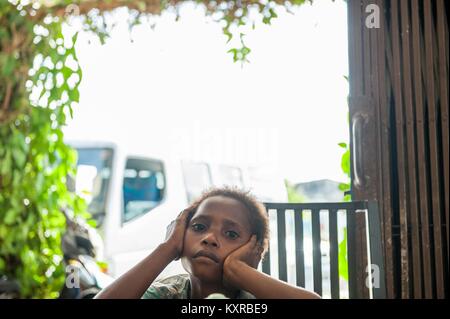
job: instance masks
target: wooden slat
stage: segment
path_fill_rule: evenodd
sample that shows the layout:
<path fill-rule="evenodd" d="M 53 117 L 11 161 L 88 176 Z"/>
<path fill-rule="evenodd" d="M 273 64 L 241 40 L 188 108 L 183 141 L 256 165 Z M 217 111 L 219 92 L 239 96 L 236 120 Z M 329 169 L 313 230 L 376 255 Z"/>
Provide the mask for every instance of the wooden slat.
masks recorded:
<path fill-rule="evenodd" d="M 390 39 L 388 25 L 384 13 L 379 24 L 381 29 L 377 34 L 377 45 L 374 45 L 378 52 L 377 68 L 378 74 L 377 82 L 379 83 L 379 121 L 381 124 L 379 128 L 380 132 L 380 149 L 382 166 L 380 164 L 381 188 L 380 214 L 382 217 L 382 247 L 384 248 L 385 262 L 386 280 L 387 298 L 391 299 L 395 298 L 394 274 L 394 262 L 392 236 L 392 217 L 393 213 L 392 202 L 392 189 L 391 185 L 392 181 L 391 166 L 391 155 L 390 148 L 391 130 L 389 109 L 390 105 L 388 98 L 390 91 L 390 82 L 388 77 L 389 73 L 387 60 L 391 59 L 392 66 L 392 52 L 388 47 Z M 379 0 L 378 4 L 380 8 L 380 12 L 385 12 L 385 0 Z"/>
<path fill-rule="evenodd" d="M 366 96 L 373 97 L 374 93 L 372 89 L 372 75 L 373 73 L 372 66 L 373 60 L 372 62 L 371 56 L 372 52 L 370 44 L 370 33 L 371 29 L 367 28 L 365 24 L 365 19 L 366 15 L 365 13 L 365 9 L 368 5 L 373 4 L 373 0 L 362 0 L 362 8 L 363 16 L 361 21 L 362 23 L 361 33 L 362 37 L 363 52 L 362 57 L 362 64 L 363 68 L 362 71 L 364 75 L 370 75 L 368 76 L 363 76 L 363 89 L 361 95 Z"/>
<path fill-rule="evenodd" d="M 351 162 L 358 166 L 357 172 L 352 167 L 352 194 L 354 199 L 373 199 L 377 197 L 377 153 L 376 146 L 363 150 L 362 145 L 372 144 L 376 137 L 376 120 L 374 117 L 374 113 L 371 89 L 371 55 L 370 40 L 365 23 L 366 17 L 365 9 L 370 2 L 362 0 L 348 2 L 349 9 L 352 16 L 350 26 L 352 31 L 349 49 L 350 69 L 350 104 L 351 128 L 357 119 L 362 120 L 360 130 L 356 132 L 351 131 L 351 135 L 355 136 L 360 147 L 354 143 L 352 138 L 350 143 L 351 155 Z M 364 220 L 355 219 L 355 229 L 354 256 L 356 264 L 363 264 L 366 257 L 364 248 L 360 239 L 366 237 L 363 232 Z M 364 289 L 364 281 L 366 274 L 362 268 L 356 267 L 354 277 L 354 293 L 357 298 L 366 298 L 366 289 Z M 358 159 L 354 158 L 354 154 L 362 156 Z M 372 176 L 372 179 L 367 179 L 366 176 Z M 355 173 L 361 174 L 358 177 Z"/>
<path fill-rule="evenodd" d="M 321 295 L 322 293 L 322 269 L 321 256 L 321 252 L 320 221 L 320 211 L 316 209 L 311 211 L 312 229 L 313 253 L 313 273 L 314 291 Z"/>
<path fill-rule="evenodd" d="M 410 217 L 411 235 L 412 246 L 411 247 L 412 262 L 413 288 L 414 298 L 422 298 L 422 279 L 421 250 L 419 229 L 417 180 L 416 175 L 416 158 L 417 154 L 415 144 L 415 120 L 413 108 L 412 91 L 412 77 L 411 64 L 410 39 L 411 29 L 409 15 L 409 0 L 401 0 L 401 21 L 403 74 L 402 73 L 403 84 L 403 88 L 406 123 L 407 164 L 408 182 L 408 194 L 407 198 Z"/>
<path fill-rule="evenodd" d="M 383 260 L 384 260 L 382 251 L 381 228 L 382 230 L 378 206 L 377 202 L 369 202 L 368 207 L 368 220 L 369 242 L 370 248 L 371 264 L 378 265 L 379 275 L 379 281 L 374 285 L 373 290 L 373 298 L 378 299 L 385 299 L 386 295 L 385 268 L 383 264 Z"/>
<path fill-rule="evenodd" d="M 400 38 L 399 29 L 400 31 L 398 0 L 391 0 L 392 39 L 393 61 L 393 88 L 395 104 L 396 134 L 396 139 L 398 182 L 398 192 L 400 229 L 401 239 L 400 249 L 401 285 L 401 298 L 409 298 L 411 286 L 409 275 L 409 245 L 407 199 L 406 174 L 406 165 L 404 145 L 405 138 L 403 128 L 404 127 L 403 100 L 401 85 L 402 80 L 400 46 Z"/>
<path fill-rule="evenodd" d="M 363 0 L 362 4 L 363 15 L 361 23 L 362 27 L 361 33 L 363 49 L 362 60 L 363 67 L 362 74 L 364 86 L 360 96 L 352 96 L 352 99 L 358 98 L 359 103 L 356 105 L 357 109 L 353 106 L 351 111 L 352 119 L 355 118 L 356 113 L 364 118 L 364 126 L 362 132 L 360 132 L 362 145 L 371 145 L 371 147 L 365 147 L 360 151 L 362 159 L 360 162 L 361 170 L 360 174 L 363 179 L 363 185 L 354 188 L 355 198 L 363 198 L 366 200 L 376 200 L 379 196 L 379 192 L 380 176 L 378 172 L 380 164 L 380 159 L 378 135 L 378 130 L 379 122 L 378 118 L 377 101 L 379 97 L 378 86 L 375 80 L 377 76 L 378 66 L 375 65 L 376 61 L 376 46 L 372 46 L 373 39 L 380 30 L 376 28 L 370 28 L 366 26 L 367 13 L 365 11 L 368 6 L 374 4 L 374 0 Z M 359 197 L 362 192 L 364 192 L 364 197 Z"/>
<path fill-rule="evenodd" d="M 348 1 L 349 37 L 349 61 L 352 61 L 349 65 L 350 102 L 350 135 L 356 134 L 352 129 L 355 110 L 352 100 L 362 96 L 364 91 L 364 78 L 362 57 L 363 53 L 362 38 L 362 26 L 361 22 L 362 16 L 362 0 Z M 358 297 L 357 277 L 358 271 L 356 267 L 358 255 L 357 248 L 358 244 L 356 238 L 357 232 L 354 214 L 349 214 L 347 209 L 347 232 L 348 250 L 349 288 L 349 297 L 354 298 Z M 355 163 L 354 152 L 353 137 L 350 139 L 351 163 Z M 351 189 L 353 198 L 358 198 L 358 191 L 353 182 Z M 355 180 L 354 176 L 355 172 L 352 168 L 352 180 Z"/>
<path fill-rule="evenodd" d="M 286 246 L 286 233 L 285 214 L 285 210 L 279 209 L 277 212 L 277 221 L 278 243 L 278 261 L 279 279 L 283 281 L 287 282 L 287 269 Z"/>
<path fill-rule="evenodd" d="M 295 212 L 294 218 L 295 228 L 295 241 L 296 263 L 296 284 L 301 287 L 305 287 L 305 276 L 304 253 L 304 244 L 303 240 L 304 236 L 303 225 L 303 211 L 299 210 Z"/>
<path fill-rule="evenodd" d="M 368 278 L 368 267 L 369 263 L 368 256 L 368 251 L 367 232 L 368 230 L 366 222 L 366 212 L 367 206 L 363 209 L 358 209 L 354 212 L 355 218 L 355 222 L 357 230 L 357 252 L 359 257 L 357 260 L 357 271 L 358 269 L 357 278 L 357 288 L 358 298 L 369 299 L 370 295 L 368 287 L 366 281 Z"/>
<path fill-rule="evenodd" d="M 329 231 L 330 253 L 330 272 L 331 294 L 331 298 L 338 299 L 340 295 L 339 284 L 339 259 L 338 261 L 339 256 L 338 251 L 339 251 L 338 242 L 338 231 L 337 214 L 337 210 L 335 209 L 333 210 L 329 210 Z"/>
<path fill-rule="evenodd" d="M 439 74 L 440 90 L 439 99 L 440 97 L 441 123 L 442 147 L 441 147 L 443 154 L 443 167 L 444 187 L 445 203 L 446 242 L 447 250 L 447 270 L 449 263 L 449 222 L 449 174 L 450 176 L 449 167 L 449 133 L 448 129 L 449 125 L 448 120 L 449 100 L 448 93 L 448 65 L 447 61 L 448 47 L 448 34 L 446 38 L 446 30 L 448 30 L 448 22 L 445 15 L 446 11 L 445 9 L 444 0 L 437 0 L 437 26 L 438 46 L 439 66 L 438 70 Z"/>
<path fill-rule="evenodd" d="M 413 77 L 415 105 L 417 145 L 417 151 L 419 158 L 422 157 L 422 160 L 418 160 L 418 179 L 420 206 L 421 237 L 422 245 L 422 258 L 423 270 L 424 284 L 424 298 L 433 298 L 432 269 L 430 251 L 431 251 L 428 216 L 430 212 L 428 208 L 429 198 L 427 176 L 427 156 L 425 136 L 425 118 L 423 90 L 421 71 L 423 67 L 422 62 L 421 47 L 423 46 L 422 39 L 421 25 L 419 18 L 419 0 L 412 0 L 412 39 L 414 67 Z"/>
<path fill-rule="evenodd" d="M 357 274 L 356 269 L 357 265 L 356 260 L 356 240 L 355 236 L 356 232 L 356 228 L 355 215 L 353 211 L 347 209 L 346 213 L 347 225 L 347 252 L 348 272 L 348 276 L 349 298 L 352 299 L 357 298 Z"/>
<path fill-rule="evenodd" d="M 349 41 L 349 60 L 353 62 L 349 66 L 349 70 L 350 74 L 349 78 L 350 86 L 350 96 L 358 96 L 362 95 L 363 89 L 363 81 L 361 72 L 362 68 L 362 55 L 361 20 L 362 13 L 361 10 L 361 0 L 356 0 L 348 3 L 349 37 L 353 41 Z"/>
<path fill-rule="evenodd" d="M 393 61 L 392 44 L 391 33 L 392 27 L 392 23 L 390 17 L 390 0 L 384 0 L 383 3 L 384 4 L 383 8 L 386 13 L 383 20 L 385 23 L 386 29 L 382 32 L 384 39 L 383 43 L 386 48 L 385 52 L 387 65 L 386 71 L 387 73 L 385 78 L 383 79 L 390 90 L 392 87 L 391 83 L 393 78 Z M 387 98 L 390 95 L 386 95 Z"/>
<path fill-rule="evenodd" d="M 435 260 L 436 285 L 437 298 L 445 298 L 443 271 L 444 273 L 443 256 L 441 219 L 440 186 L 439 156 L 437 130 L 436 123 L 437 119 L 436 114 L 436 93 L 434 73 L 434 61 L 435 55 L 433 47 L 434 43 L 433 39 L 434 33 L 432 13 L 430 0 L 424 0 L 424 12 L 425 44 L 426 76 L 426 87 L 428 106 L 429 139 L 430 156 L 431 188 L 433 214 L 433 237 Z"/>

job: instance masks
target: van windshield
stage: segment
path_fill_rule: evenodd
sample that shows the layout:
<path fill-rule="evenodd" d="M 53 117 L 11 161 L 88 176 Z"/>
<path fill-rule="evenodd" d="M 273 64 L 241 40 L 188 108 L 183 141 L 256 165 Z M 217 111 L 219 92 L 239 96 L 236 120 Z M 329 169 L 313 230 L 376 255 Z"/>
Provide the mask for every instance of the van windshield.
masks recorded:
<path fill-rule="evenodd" d="M 106 205 L 106 201 L 108 196 L 109 186 L 111 178 L 113 154 L 113 150 L 109 148 L 76 148 L 78 154 L 77 165 L 77 174 L 73 186 L 75 193 L 85 199 L 88 206 L 88 211 L 97 221 L 100 226 L 105 215 Z"/>

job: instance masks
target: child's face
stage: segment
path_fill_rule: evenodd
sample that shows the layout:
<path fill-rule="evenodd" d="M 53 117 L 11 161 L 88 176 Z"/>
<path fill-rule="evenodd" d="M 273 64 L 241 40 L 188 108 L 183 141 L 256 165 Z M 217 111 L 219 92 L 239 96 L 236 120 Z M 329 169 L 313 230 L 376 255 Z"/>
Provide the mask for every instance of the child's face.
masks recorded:
<path fill-rule="evenodd" d="M 247 243 L 252 235 L 251 228 L 248 216 L 248 211 L 244 205 L 235 199 L 221 196 L 215 196 L 206 199 L 200 205 L 188 225 L 185 234 L 183 251 L 181 261 L 186 271 L 202 280 L 214 282 L 221 281 L 222 279 L 223 262 L 230 253 Z"/>

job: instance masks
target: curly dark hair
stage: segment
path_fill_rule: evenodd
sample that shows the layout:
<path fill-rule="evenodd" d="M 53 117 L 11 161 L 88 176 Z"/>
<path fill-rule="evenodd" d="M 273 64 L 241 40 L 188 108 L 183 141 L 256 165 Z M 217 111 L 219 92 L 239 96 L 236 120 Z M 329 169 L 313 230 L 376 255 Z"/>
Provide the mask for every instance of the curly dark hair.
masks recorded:
<path fill-rule="evenodd" d="M 186 210 L 189 211 L 188 216 L 188 222 L 189 222 L 202 202 L 208 198 L 218 196 L 228 197 L 238 201 L 246 207 L 249 213 L 248 215 L 251 227 L 252 227 L 251 232 L 257 236 L 257 241 L 262 244 L 264 249 L 263 256 L 264 256 L 268 249 L 269 235 L 269 221 L 267 211 L 264 205 L 260 202 L 248 191 L 233 187 L 222 187 L 220 188 L 210 188 L 203 192 L 201 196 L 194 201 Z"/>

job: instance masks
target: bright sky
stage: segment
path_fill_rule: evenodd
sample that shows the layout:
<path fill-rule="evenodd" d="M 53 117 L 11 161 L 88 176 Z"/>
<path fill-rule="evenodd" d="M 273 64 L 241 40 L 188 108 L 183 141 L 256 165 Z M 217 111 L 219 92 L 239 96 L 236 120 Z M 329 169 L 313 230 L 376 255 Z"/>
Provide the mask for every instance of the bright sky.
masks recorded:
<path fill-rule="evenodd" d="M 348 141 L 347 102 L 348 86 L 344 76 L 348 74 L 346 5 L 344 1 L 315 0 L 313 6 L 306 4 L 290 14 L 281 8 L 271 26 L 257 24 L 256 29 L 247 32 L 245 39 L 251 51 L 248 64 L 233 63 L 228 44 L 219 24 L 204 17 L 203 8 L 188 4 L 182 8 L 180 21 L 175 21 L 173 13 L 166 13 L 156 20 L 156 26 L 153 30 L 148 23 L 136 27 L 130 35 L 126 21 L 126 10 L 116 13 L 118 25 L 105 45 L 94 42 L 88 43 L 89 36 L 85 34 L 78 36 L 77 51 L 83 74 L 80 90 L 80 104 L 74 111 L 74 119 L 66 129 L 66 136 L 71 139 L 96 138 L 141 143 L 149 147 L 158 141 L 180 156 L 219 161 L 237 162 L 252 165 L 268 164 L 275 165 L 283 176 L 294 182 L 302 182 L 319 179 L 346 180 L 340 168 L 340 160 L 343 150 L 336 144 Z"/>

